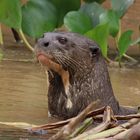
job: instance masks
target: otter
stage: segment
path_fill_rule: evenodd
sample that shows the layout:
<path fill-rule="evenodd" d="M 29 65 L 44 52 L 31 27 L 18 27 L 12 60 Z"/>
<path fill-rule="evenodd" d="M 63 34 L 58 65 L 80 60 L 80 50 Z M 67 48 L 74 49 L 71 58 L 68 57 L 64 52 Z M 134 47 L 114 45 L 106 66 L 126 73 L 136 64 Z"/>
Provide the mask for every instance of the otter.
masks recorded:
<path fill-rule="evenodd" d="M 41 63 L 47 67 L 49 75 L 49 79 L 48 102 L 48 106 L 50 114 L 54 116 L 60 117 L 65 119 L 70 118 L 75 116 L 85 108 L 89 104 L 94 101 L 98 99 L 101 101 L 101 106 L 109 105 L 113 110 L 115 114 L 132 114 L 137 113 L 137 110 L 120 106 L 114 95 L 111 84 L 108 71 L 106 62 L 101 54 L 101 51 L 97 43 L 83 36 L 76 33 L 68 32 L 49 32 L 44 34 L 44 36 L 38 40 L 35 46 L 35 53 L 38 59 Z"/>

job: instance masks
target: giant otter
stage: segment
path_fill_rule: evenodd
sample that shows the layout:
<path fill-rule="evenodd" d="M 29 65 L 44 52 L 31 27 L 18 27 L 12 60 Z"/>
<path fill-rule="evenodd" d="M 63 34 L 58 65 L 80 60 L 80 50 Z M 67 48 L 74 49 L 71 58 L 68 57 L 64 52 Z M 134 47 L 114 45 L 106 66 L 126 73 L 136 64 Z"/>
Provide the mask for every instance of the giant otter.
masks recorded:
<path fill-rule="evenodd" d="M 110 81 L 106 63 L 104 59 L 101 54 L 99 46 L 93 41 L 85 37 L 75 33 L 65 32 L 67 33 L 61 32 L 48 32 L 50 33 L 45 33 L 43 37 L 38 40 L 35 48 L 35 52 L 38 59 L 41 63 L 47 67 L 49 74 L 49 82 L 50 82 L 48 94 L 48 104 L 49 110 L 52 115 L 64 118 L 69 118 L 75 116 L 85 108 L 89 104 L 94 101 L 98 99 L 101 101 L 101 106 L 107 105 L 111 106 L 115 114 L 129 114 L 138 112 L 136 109 L 125 108 L 120 106 L 113 93 L 112 87 Z"/>

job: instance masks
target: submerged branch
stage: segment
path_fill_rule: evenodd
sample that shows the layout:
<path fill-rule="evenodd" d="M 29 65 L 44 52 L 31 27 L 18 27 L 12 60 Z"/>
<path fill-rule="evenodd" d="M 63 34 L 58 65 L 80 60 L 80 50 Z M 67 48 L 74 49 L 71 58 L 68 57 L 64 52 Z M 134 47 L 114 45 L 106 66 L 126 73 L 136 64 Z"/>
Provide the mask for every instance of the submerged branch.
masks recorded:
<path fill-rule="evenodd" d="M 73 138 L 82 133 L 93 123 L 93 118 L 91 117 L 92 118 L 87 118 L 82 124 L 82 125 L 75 130 L 71 135 L 70 138 Z"/>
<path fill-rule="evenodd" d="M 107 106 L 104 112 L 103 118 L 103 122 L 94 128 L 93 128 L 82 134 L 73 139 L 74 140 L 86 140 L 87 137 L 90 138 L 89 136 L 92 135 L 94 135 L 103 131 L 111 127 L 109 126 L 112 126 L 112 121 L 111 121 L 113 113 L 112 115 L 112 109 L 108 106 Z"/>
<path fill-rule="evenodd" d="M 68 138 L 68 137 L 73 131 L 75 127 L 79 124 L 80 124 L 80 122 L 84 120 L 89 112 L 92 110 L 95 110 L 93 109 L 97 108 L 98 104 L 99 104 L 99 100 L 96 101 L 90 104 L 77 116 L 71 119 L 72 120 L 59 131 L 58 132 L 56 135 L 52 136 L 49 140 L 53 140 L 64 139 Z"/>
<path fill-rule="evenodd" d="M 32 128 L 31 131 L 36 131 L 41 129 L 46 130 L 57 128 L 61 127 L 69 123 L 73 118 L 65 120 L 64 121 L 60 121 L 55 123 L 51 123 L 39 126 L 35 127 Z M 105 108 L 106 107 L 104 107 L 94 110 L 90 111 L 87 115 L 86 118 L 92 117 L 103 113 Z"/>

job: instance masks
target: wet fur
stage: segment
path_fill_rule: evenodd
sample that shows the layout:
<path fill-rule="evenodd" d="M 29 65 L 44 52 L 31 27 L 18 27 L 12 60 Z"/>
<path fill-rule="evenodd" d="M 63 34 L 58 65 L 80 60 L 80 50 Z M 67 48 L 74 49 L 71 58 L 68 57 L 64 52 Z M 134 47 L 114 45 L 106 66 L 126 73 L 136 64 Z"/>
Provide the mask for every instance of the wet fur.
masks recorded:
<path fill-rule="evenodd" d="M 127 114 L 136 113 L 136 110 L 132 109 L 128 109 L 120 106 L 113 93 L 113 92 L 106 64 L 100 52 L 96 54 L 93 53 L 92 48 L 96 47 L 97 49 L 98 45 L 95 42 L 90 40 L 87 38 L 77 34 L 73 33 L 46 33 L 43 38 L 39 39 L 35 49 L 37 54 L 39 52 L 50 55 L 55 59 L 53 60 L 56 64 L 60 64 L 61 67 L 57 70 L 52 68 L 49 69 L 53 75 L 49 74 L 49 79 L 50 83 L 48 95 L 48 102 L 49 110 L 52 115 L 57 116 L 64 118 L 69 118 L 75 116 L 80 112 L 90 103 L 98 99 L 102 102 L 101 106 L 107 105 L 111 106 L 115 114 Z M 59 38 L 66 38 L 66 43 L 65 40 L 60 41 Z M 47 45 L 49 46 L 45 46 L 45 42 Z M 69 103 L 73 103 L 69 105 Z"/>

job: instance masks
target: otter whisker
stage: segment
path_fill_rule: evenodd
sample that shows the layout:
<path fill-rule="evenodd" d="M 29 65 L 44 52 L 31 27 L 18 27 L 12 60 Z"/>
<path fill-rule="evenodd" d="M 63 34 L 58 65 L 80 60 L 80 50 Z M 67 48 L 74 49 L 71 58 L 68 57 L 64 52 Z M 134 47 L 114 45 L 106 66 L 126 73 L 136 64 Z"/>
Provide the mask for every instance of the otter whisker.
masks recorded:
<path fill-rule="evenodd" d="M 57 56 L 55 56 L 55 58 L 58 62 L 60 64 L 66 66 L 66 64 L 62 61 L 61 57 Z"/>
<path fill-rule="evenodd" d="M 75 64 L 76 67 L 77 65 L 81 67 L 83 67 L 81 65 L 72 58 L 71 57 L 60 54 L 59 54 L 58 53 L 54 55 L 58 55 L 62 58 L 63 58 L 71 62 L 71 63 Z"/>
<path fill-rule="evenodd" d="M 79 64 L 75 62 L 77 61 L 73 62 L 75 61 L 72 61 L 71 60 L 71 59 L 72 58 L 68 58 L 63 55 L 60 53 L 56 53 L 55 52 L 54 57 L 59 57 L 60 60 L 61 58 L 62 63 L 63 62 L 64 65 L 64 61 L 62 61 L 62 60 L 66 60 L 70 60 L 70 61 L 72 62 L 68 64 L 74 64 L 74 66 L 78 65 Z"/>
<path fill-rule="evenodd" d="M 73 68 L 71 69 L 76 69 L 77 68 L 79 64 L 76 63 L 69 58 L 67 57 L 65 57 L 61 55 L 59 55 L 59 58 L 61 58 L 61 60 L 65 61 L 66 67 L 68 64 L 68 66 Z M 57 54 L 57 56 L 58 56 L 58 55 Z"/>
<path fill-rule="evenodd" d="M 59 64 L 60 63 L 62 65 L 67 66 L 64 61 L 62 61 L 61 55 L 63 54 L 59 55 L 58 54 L 57 56 L 58 52 L 53 52 L 52 56 L 53 54 L 53 56 L 56 60 L 56 62 L 57 60 Z"/>
<path fill-rule="evenodd" d="M 76 44 L 74 45 L 82 51 L 88 52 L 87 47 L 86 49 L 80 46 L 84 46 L 82 45 L 78 45 Z"/>
<path fill-rule="evenodd" d="M 72 63 L 77 67 L 78 66 L 82 68 L 82 65 L 74 60 L 74 59 L 68 56 L 63 55 L 62 57 L 64 57 L 64 58 Z"/>
<path fill-rule="evenodd" d="M 60 57 L 59 58 L 62 62 L 63 65 L 68 68 L 68 66 L 72 68 L 73 69 L 77 68 L 76 67 L 76 66 L 65 59 L 64 58 Z M 58 56 L 57 55 L 57 57 L 58 57 Z M 64 61 L 65 60 L 65 63 Z"/>

